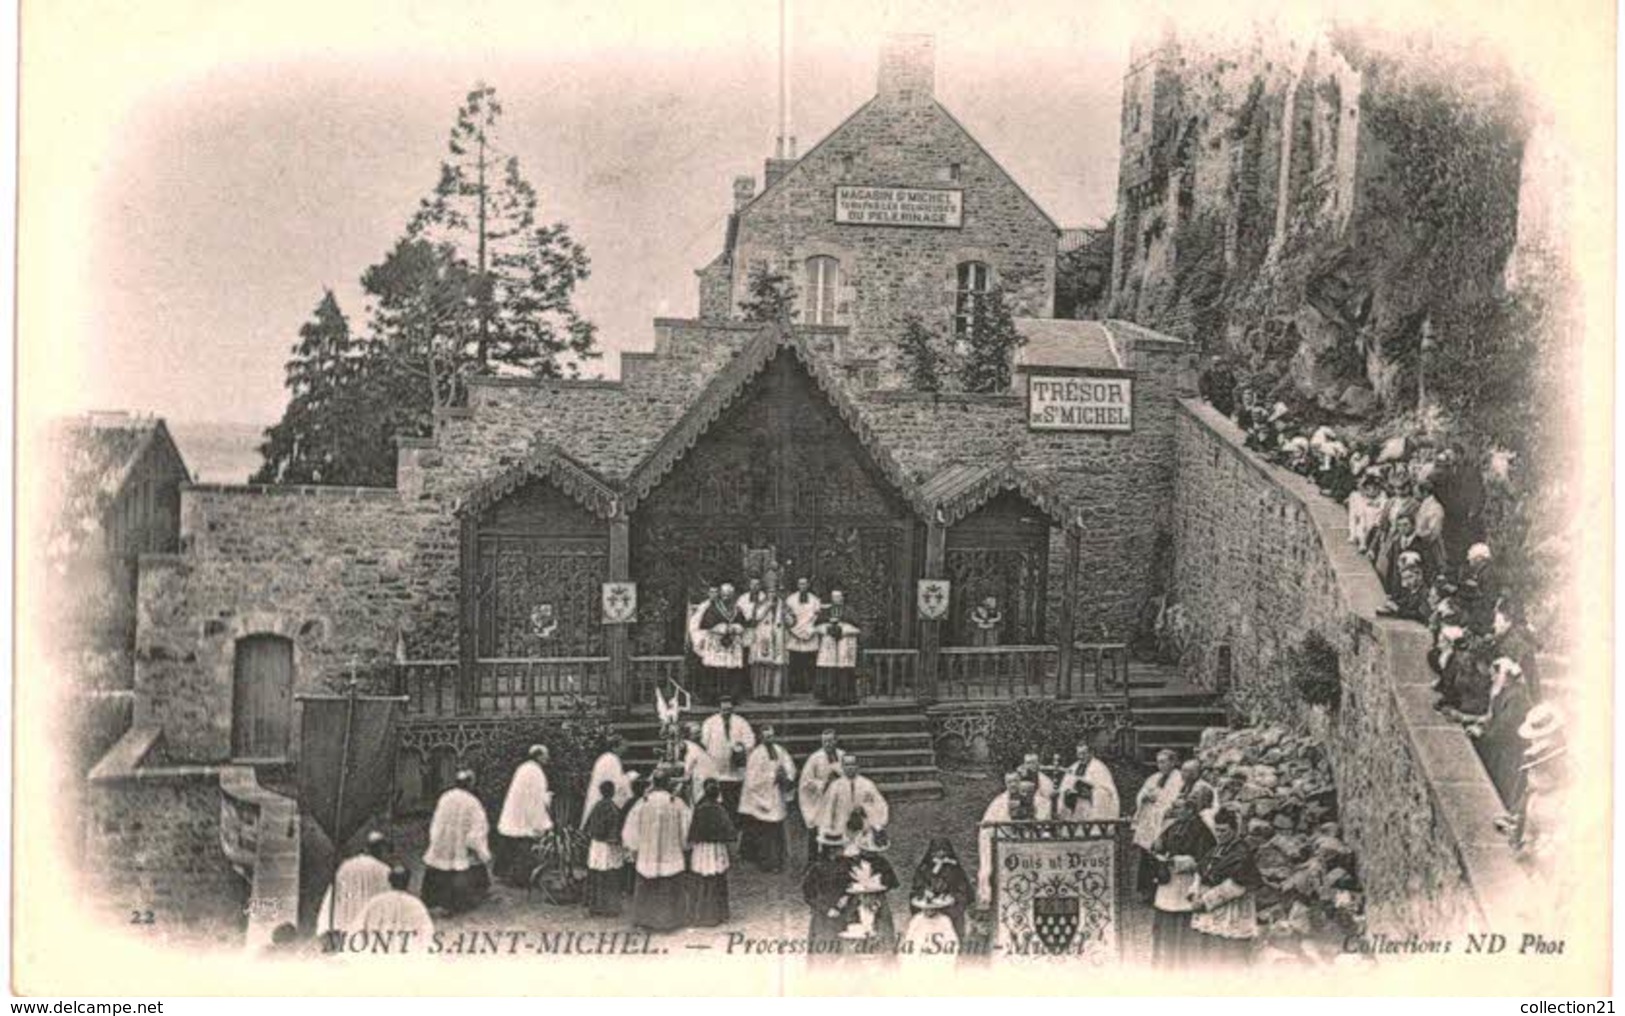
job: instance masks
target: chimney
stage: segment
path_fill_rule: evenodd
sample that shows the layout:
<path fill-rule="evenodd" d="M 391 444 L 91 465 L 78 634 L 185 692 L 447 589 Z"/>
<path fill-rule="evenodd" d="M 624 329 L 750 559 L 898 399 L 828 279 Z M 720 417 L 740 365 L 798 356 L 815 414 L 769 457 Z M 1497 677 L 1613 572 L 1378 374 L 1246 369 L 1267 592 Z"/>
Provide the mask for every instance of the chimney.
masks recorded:
<path fill-rule="evenodd" d="M 917 102 L 932 99 L 934 92 L 934 37 L 926 34 L 893 34 L 887 36 L 880 50 L 877 93 L 881 99 L 896 102 Z"/>
<path fill-rule="evenodd" d="M 754 178 L 750 176 L 738 176 L 734 178 L 733 187 L 734 210 L 737 211 L 741 209 L 753 199 L 755 192 Z"/>
<path fill-rule="evenodd" d="M 793 158 L 768 158 L 765 163 L 764 178 L 764 191 L 771 188 L 796 164 L 797 160 Z"/>

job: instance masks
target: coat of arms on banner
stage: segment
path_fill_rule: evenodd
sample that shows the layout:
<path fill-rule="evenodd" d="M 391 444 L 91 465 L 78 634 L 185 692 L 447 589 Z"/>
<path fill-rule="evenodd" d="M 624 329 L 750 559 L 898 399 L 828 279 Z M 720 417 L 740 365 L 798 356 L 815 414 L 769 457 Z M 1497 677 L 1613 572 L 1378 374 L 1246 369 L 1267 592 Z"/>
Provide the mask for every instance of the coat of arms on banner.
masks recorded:
<path fill-rule="evenodd" d="M 1095 964 L 1116 962 L 1119 958 L 1118 920 L 1121 908 L 1117 853 L 1122 845 L 1118 822 L 1018 822 L 993 825 L 994 902 L 997 940 L 1006 956 L 1071 958 Z"/>
<path fill-rule="evenodd" d="M 950 581 L 945 579 L 923 579 L 918 582 L 917 607 L 920 618 L 924 620 L 941 620 L 948 615 L 950 596 Z"/>
<path fill-rule="evenodd" d="M 632 622 L 636 619 L 637 603 L 637 593 L 636 582 L 606 582 L 602 588 L 602 621 L 606 624 L 619 624 Z"/>

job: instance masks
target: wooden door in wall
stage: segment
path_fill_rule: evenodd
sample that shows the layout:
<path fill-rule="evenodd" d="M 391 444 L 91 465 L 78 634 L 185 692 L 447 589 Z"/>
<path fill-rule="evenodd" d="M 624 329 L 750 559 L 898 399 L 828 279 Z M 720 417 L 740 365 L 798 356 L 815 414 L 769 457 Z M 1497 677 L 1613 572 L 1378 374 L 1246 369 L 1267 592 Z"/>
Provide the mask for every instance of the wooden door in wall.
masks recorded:
<path fill-rule="evenodd" d="M 293 645 L 287 638 L 260 634 L 238 640 L 235 647 L 232 726 L 232 757 L 236 759 L 284 759 L 288 757 L 292 721 Z"/>

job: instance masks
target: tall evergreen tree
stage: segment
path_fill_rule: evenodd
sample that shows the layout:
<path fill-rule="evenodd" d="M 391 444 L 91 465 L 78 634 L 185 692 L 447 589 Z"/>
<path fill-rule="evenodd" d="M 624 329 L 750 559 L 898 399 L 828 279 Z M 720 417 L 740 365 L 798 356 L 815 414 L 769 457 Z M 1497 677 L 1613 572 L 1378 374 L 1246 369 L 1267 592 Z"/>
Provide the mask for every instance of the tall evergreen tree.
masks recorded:
<path fill-rule="evenodd" d="M 966 352 L 960 365 L 960 378 L 964 391 L 976 393 L 1000 393 L 1010 388 L 1014 352 L 1027 341 L 1017 330 L 1002 290 L 995 288 L 974 302 Z"/>
<path fill-rule="evenodd" d="M 252 482 L 297 484 L 362 483 L 355 473 L 355 458 L 365 456 L 359 423 L 358 384 L 363 367 L 362 350 L 352 338 L 348 324 L 331 289 L 326 291 L 314 310 L 311 320 L 302 326 L 285 369 L 289 401 L 281 421 L 267 430 L 260 451 L 264 461 Z"/>
<path fill-rule="evenodd" d="M 455 296 L 464 303 L 471 327 L 454 352 L 451 372 L 458 377 L 475 373 L 509 372 L 544 377 L 577 373 L 579 361 L 596 357 L 595 327 L 579 315 L 572 303 L 576 285 L 588 277 L 591 264 L 583 247 L 574 241 L 564 223 L 538 224 L 538 193 L 521 173 L 518 159 L 503 148 L 500 132 L 502 107 L 493 88 L 478 82 L 458 111 L 437 185 L 409 223 L 406 240 L 427 243 L 450 259 L 461 284 Z"/>

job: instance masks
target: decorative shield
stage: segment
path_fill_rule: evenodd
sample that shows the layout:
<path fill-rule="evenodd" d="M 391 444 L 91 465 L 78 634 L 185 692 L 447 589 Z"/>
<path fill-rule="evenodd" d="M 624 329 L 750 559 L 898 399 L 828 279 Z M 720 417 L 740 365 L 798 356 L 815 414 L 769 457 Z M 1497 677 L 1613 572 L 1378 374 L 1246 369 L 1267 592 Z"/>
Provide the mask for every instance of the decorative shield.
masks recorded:
<path fill-rule="evenodd" d="M 602 585 L 602 621 L 606 624 L 622 624 L 635 622 L 637 609 L 637 591 L 636 584 L 632 582 L 607 582 Z"/>
<path fill-rule="evenodd" d="M 948 579 L 923 579 L 918 582 L 917 599 L 917 608 L 921 620 L 940 621 L 948 615 L 951 585 Z"/>
<path fill-rule="evenodd" d="M 1034 929 L 1040 941 L 1051 954 L 1064 954 L 1071 946 L 1078 930 L 1080 921 L 1080 897 L 1073 895 L 1058 895 L 1034 898 L 1032 902 Z"/>

